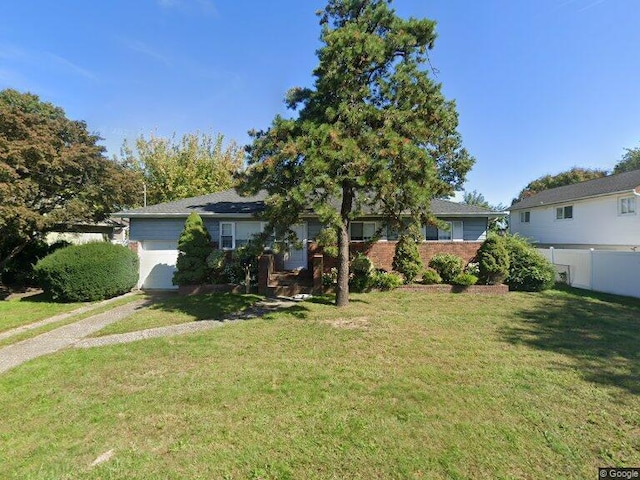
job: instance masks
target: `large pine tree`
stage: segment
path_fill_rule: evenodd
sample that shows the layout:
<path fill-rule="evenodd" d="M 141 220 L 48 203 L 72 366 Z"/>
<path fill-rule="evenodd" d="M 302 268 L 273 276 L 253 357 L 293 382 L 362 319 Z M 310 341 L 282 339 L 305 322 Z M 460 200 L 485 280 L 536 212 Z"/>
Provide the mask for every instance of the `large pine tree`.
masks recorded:
<path fill-rule="evenodd" d="M 474 161 L 463 147 L 457 130 L 458 120 L 454 102 L 445 100 L 439 85 L 428 75 L 428 53 L 435 41 L 435 22 L 427 19 L 399 18 L 391 7 L 391 0 L 329 0 L 325 9 L 319 13 L 323 46 L 318 50 L 319 64 L 314 72 L 315 80 L 313 88 L 294 88 L 287 94 L 287 105 L 298 113 L 290 120 L 277 115 L 268 130 L 253 133 L 253 142 L 249 149 L 248 191 L 266 189 L 269 194 L 266 215 L 278 235 L 299 220 L 301 213 L 313 208 L 323 222 L 335 230 L 338 238 L 339 260 L 336 305 L 341 306 L 348 304 L 349 223 L 367 206 L 373 206 L 393 225 L 401 225 L 400 214 L 410 212 L 417 223 L 429 218 L 429 203 L 432 198 L 450 195 L 461 186 Z"/>

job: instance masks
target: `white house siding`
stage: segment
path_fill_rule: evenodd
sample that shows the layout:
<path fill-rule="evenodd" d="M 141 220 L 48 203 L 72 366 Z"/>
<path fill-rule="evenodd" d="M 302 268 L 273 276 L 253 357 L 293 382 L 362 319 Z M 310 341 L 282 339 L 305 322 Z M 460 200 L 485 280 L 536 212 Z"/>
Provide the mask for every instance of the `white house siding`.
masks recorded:
<path fill-rule="evenodd" d="M 567 245 L 588 247 L 595 246 L 599 247 L 610 246 L 626 247 L 640 245 L 640 216 L 636 214 L 619 215 L 618 210 L 618 199 L 624 197 L 618 194 L 609 196 L 569 202 L 561 204 L 514 211 L 510 218 L 510 229 L 512 233 L 517 233 L 539 244 L 557 246 Z M 573 205 L 573 219 L 556 220 L 556 208 L 564 205 Z M 530 211 L 530 222 L 524 223 L 519 220 L 521 211 Z"/>

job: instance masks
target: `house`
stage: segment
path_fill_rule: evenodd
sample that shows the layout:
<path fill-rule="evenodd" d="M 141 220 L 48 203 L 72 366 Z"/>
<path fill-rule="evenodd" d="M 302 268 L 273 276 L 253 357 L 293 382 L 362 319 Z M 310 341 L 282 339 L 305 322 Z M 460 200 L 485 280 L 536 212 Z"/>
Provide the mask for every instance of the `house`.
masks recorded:
<path fill-rule="evenodd" d="M 140 259 L 140 274 L 139 287 L 147 289 L 164 289 L 175 288 L 171 282 L 178 254 L 177 242 L 187 217 L 192 212 L 198 212 L 218 249 L 232 250 L 246 244 L 253 235 L 262 231 L 264 224 L 255 216 L 263 210 L 266 191 L 253 196 L 243 198 L 234 189 L 221 192 L 120 212 L 116 216 L 130 219 L 130 241 L 135 243 Z M 503 215 L 483 208 L 435 199 L 431 203 L 432 213 L 449 226 L 445 229 L 430 225 L 423 227 L 423 242 L 419 249 L 426 262 L 434 253 L 445 252 L 455 253 L 470 261 L 475 255 L 477 250 L 486 236 L 489 220 Z M 394 252 L 397 234 L 384 226 L 379 215 L 371 212 L 350 224 L 351 248 L 355 251 L 366 251 L 376 267 L 390 270 Z M 282 259 L 282 267 L 287 270 L 309 269 L 312 254 L 320 249 L 314 240 L 323 227 L 314 213 L 308 212 L 301 223 L 292 227 L 303 244 L 300 249 L 292 248 Z M 384 232 L 377 242 L 370 242 L 378 230 Z"/>
<path fill-rule="evenodd" d="M 100 222 L 63 224 L 57 225 L 52 231 L 48 233 L 45 239 L 48 244 L 52 244 L 59 241 L 63 241 L 77 245 L 92 242 L 96 242 L 107 241 L 113 243 L 126 244 L 128 231 L 128 223 L 122 218 L 108 218 Z"/>
<path fill-rule="evenodd" d="M 638 213 L 638 198 L 640 194 L 640 169 L 543 191 L 521 200 L 510 207 L 510 231 L 528 238 L 542 248 L 552 246 L 556 248 L 619 250 L 634 250 L 640 246 L 640 217 Z"/>

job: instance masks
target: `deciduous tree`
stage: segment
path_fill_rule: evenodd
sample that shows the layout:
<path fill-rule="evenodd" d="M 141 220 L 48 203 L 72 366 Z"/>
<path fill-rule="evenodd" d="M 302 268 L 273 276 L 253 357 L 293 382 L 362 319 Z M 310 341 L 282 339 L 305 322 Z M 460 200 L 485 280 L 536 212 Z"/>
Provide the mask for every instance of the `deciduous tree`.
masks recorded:
<path fill-rule="evenodd" d="M 141 136 L 135 141 L 135 147 L 131 148 L 126 141 L 123 146 L 121 155 L 124 163 L 135 172 L 139 172 L 143 176 L 146 187 L 146 200 L 149 205 L 226 190 L 233 186 L 233 176 L 243 165 L 244 151 L 233 141 L 225 146 L 223 134 L 213 135 L 201 133 L 185 134 L 181 139 L 176 139 L 175 135 L 169 138 L 152 136 L 148 138 Z"/>
<path fill-rule="evenodd" d="M 640 148 L 635 148 L 633 149 L 627 149 L 621 160 L 615 165 L 613 172 L 614 174 L 623 173 L 629 171 L 636 170 L 640 169 Z"/>
<path fill-rule="evenodd" d="M 391 7 L 391 0 L 330 0 L 323 11 L 319 12 L 323 45 L 318 51 L 319 63 L 314 72 L 315 82 L 313 88 L 295 88 L 289 91 L 285 103 L 298 114 L 291 118 L 275 117 L 269 129 L 253 133 L 253 144 L 248 148 L 250 169 L 246 178 L 249 192 L 265 188 L 269 194 L 265 216 L 278 235 L 297 222 L 303 212 L 313 209 L 324 223 L 336 231 L 338 240 L 338 278 L 336 305 L 341 306 L 348 304 L 349 224 L 367 206 L 374 208 L 391 224 L 400 226 L 401 213 L 410 213 L 417 223 L 430 219 L 429 206 L 431 198 L 449 196 L 462 185 L 473 160 L 462 146 L 457 130 L 458 118 L 454 102 L 445 99 L 439 84 L 431 78 L 428 68 L 428 53 L 436 40 L 435 23 L 428 19 L 400 18 Z"/>
<path fill-rule="evenodd" d="M 522 189 L 517 198 L 512 201 L 514 203 L 541 191 L 549 189 L 599 178 L 607 176 L 607 170 L 597 169 L 589 169 L 577 167 L 570 168 L 570 170 L 553 175 L 545 175 L 534 180 Z"/>
<path fill-rule="evenodd" d="M 104 147 L 97 144 L 101 137 L 88 131 L 86 122 L 69 120 L 61 108 L 40 100 L 36 95 L 9 89 L 0 92 L 0 232 L 0 270 L 28 244 L 39 239 L 54 227 L 61 224 L 102 220 L 114 210 L 135 204 L 136 179 L 133 173 L 104 156 Z"/>

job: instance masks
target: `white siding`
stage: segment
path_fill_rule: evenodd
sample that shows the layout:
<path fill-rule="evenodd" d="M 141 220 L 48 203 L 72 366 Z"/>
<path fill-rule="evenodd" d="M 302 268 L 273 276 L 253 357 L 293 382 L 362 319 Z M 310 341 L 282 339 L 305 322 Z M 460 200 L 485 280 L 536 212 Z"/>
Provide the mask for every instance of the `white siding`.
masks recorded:
<path fill-rule="evenodd" d="M 566 244 L 573 245 L 614 245 L 626 246 L 640 245 L 640 215 L 636 214 L 626 215 L 620 215 L 618 209 L 618 200 L 624 196 L 617 195 L 609 196 L 565 203 L 566 204 L 532 208 L 524 211 L 530 211 L 530 223 L 520 222 L 520 210 L 512 212 L 510 219 L 510 229 L 512 233 L 518 233 L 539 244 L 558 245 Z M 573 204 L 573 219 L 556 220 L 556 207 Z"/>

